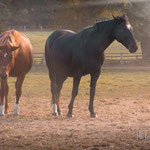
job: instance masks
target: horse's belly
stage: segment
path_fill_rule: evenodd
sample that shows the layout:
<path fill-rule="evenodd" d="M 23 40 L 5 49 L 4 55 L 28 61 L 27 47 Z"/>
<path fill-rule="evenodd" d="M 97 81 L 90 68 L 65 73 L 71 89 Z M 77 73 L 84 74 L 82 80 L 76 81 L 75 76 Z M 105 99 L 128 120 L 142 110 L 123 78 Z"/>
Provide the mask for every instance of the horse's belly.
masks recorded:
<path fill-rule="evenodd" d="M 91 73 L 96 72 L 100 70 L 101 66 L 102 65 L 97 64 L 99 65 L 95 65 L 89 66 L 91 65 L 83 67 L 81 66 L 77 68 L 72 66 L 73 67 L 65 67 L 68 69 L 65 69 L 66 71 L 67 76 L 72 77 L 77 76 L 75 75 L 80 74 L 82 76 L 89 74 L 93 74 Z"/>
<path fill-rule="evenodd" d="M 15 63 L 9 74 L 9 76 L 14 77 L 16 77 L 22 74 L 25 74 L 29 72 L 32 66 L 33 60 L 31 59 L 22 59 L 22 61 L 19 61 L 19 60 L 15 62 Z"/>

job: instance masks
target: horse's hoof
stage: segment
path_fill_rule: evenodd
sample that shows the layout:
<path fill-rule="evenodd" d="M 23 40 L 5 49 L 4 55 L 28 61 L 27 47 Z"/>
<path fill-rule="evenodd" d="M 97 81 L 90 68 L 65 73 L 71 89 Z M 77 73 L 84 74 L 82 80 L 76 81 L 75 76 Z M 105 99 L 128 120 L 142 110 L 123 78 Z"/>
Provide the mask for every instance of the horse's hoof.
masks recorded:
<path fill-rule="evenodd" d="M 2 113 L 1 115 L 0 113 L 0 117 L 4 116 L 4 113 Z"/>
<path fill-rule="evenodd" d="M 19 116 L 19 113 L 14 112 L 15 117 L 16 116 Z"/>
<path fill-rule="evenodd" d="M 98 116 L 94 113 L 90 115 L 90 118 L 96 118 Z"/>
<path fill-rule="evenodd" d="M 14 111 L 14 115 L 18 116 L 19 114 L 19 112 L 15 110 Z"/>
<path fill-rule="evenodd" d="M 0 116 L 4 116 L 4 107 L 0 105 Z"/>
<path fill-rule="evenodd" d="M 14 115 L 18 116 L 19 114 L 19 104 L 15 104 L 14 109 Z"/>
<path fill-rule="evenodd" d="M 5 114 L 8 114 L 8 111 L 5 111 Z"/>
<path fill-rule="evenodd" d="M 67 114 L 67 117 L 70 118 L 74 117 L 74 115 L 72 114 Z"/>
<path fill-rule="evenodd" d="M 58 116 L 58 113 L 52 113 L 53 116 Z"/>
<path fill-rule="evenodd" d="M 5 115 L 3 110 L 2 112 L 1 110 L 0 115 L 0 116 L 4 116 Z"/>
<path fill-rule="evenodd" d="M 58 115 L 62 115 L 62 112 L 58 112 Z"/>

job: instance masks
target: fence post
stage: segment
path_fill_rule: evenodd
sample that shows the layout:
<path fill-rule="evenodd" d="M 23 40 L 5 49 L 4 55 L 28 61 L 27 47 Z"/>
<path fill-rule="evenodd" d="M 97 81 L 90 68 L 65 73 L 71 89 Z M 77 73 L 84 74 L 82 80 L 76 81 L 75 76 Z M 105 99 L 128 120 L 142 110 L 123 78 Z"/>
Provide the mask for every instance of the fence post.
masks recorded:
<path fill-rule="evenodd" d="M 26 26 L 24 26 L 24 31 L 26 31 Z"/>
<path fill-rule="evenodd" d="M 120 53 L 120 64 L 123 64 L 123 53 Z"/>
<path fill-rule="evenodd" d="M 45 65 L 46 64 L 45 57 L 45 52 L 43 55 L 42 64 Z"/>
<path fill-rule="evenodd" d="M 43 27 L 41 26 L 40 25 L 40 30 L 43 31 Z"/>

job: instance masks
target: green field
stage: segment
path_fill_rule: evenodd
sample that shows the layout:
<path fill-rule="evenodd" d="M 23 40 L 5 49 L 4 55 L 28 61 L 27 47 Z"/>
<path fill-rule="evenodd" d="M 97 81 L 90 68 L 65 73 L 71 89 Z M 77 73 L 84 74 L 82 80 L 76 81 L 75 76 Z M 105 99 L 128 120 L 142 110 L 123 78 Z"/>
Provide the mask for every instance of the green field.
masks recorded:
<path fill-rule="evenodd" d="M 131 70 L 121 70 L 105 69 L 106 68 L 102 69 L 102 73 L 97 83 L 96 97 L 100 100 L 104 98 L 110 98 L 114 97 L 114 99 L 120 97 L 133 97 L 131 98 L 138 97 L 149 97 L 150 95 L 149 90 L 150 92 L 150 78 L 149 73 L 150 75 L 150 70 L 135 69 Z M 25 81 L 23 85 L 23 96 L 31 98 L 34 97 L 42 97 L 51 98 L 50 85 L 50 83 L 46 66 L 42 66 L 44 67 L 33 67 L 33 68 L 29 74 L 27 74 Z M 78 98 L 80 99 L 84 98 L 89 99 L 89 94 L 90 76 L 88 75 L 83 77 L 82 78 L 81 83 L 79 89 L 79 93 Z M 71 100 L 70 99 L 72 87 L 72 78 L 68 78 L 65 82 L 61 93 L 63 99 Z M 12 99 L 13 99 L 15 91 L 14 86 L 15 79 L 13 78 L 9 78 L 10 91 L 9 95 L 11 100 Z"/>
<path fill-rule="evenodd" d="M 33 50 L 35 53 L 38 52 L 44 52 L 45 42 L 48 37 L 52 32 L 48 31 L 50 32 L 24 32 L 24 34 L 26 34 L 29 38 L 30 39 L 33 46 Z M 113 42 L 108 48 L 106 51 L 106 53 L 128 53 L 128 50 L 123 46 L 119 43 L 117 42 Z M 137 52 L 135 53 L 141 52 L 140 45 L 139 48 Z"/>
<path fill-rule="evenodd" d="M 31 42 L 33 46 L 33 50 L 35 53 L 38 52 L 44 52 L 45 44 L 46 40 L 51 33 L 52 32 L 24 32 L 25 35 L 27 35 Z"/>

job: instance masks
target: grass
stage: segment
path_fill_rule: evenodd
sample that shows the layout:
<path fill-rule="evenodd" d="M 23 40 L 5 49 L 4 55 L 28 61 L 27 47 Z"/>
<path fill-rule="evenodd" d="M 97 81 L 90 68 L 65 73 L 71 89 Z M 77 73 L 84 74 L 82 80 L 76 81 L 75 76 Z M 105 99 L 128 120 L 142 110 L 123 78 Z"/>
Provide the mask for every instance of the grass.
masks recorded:
<path fill-rule="evenodd" d="M 103 69 L 102 73 L 97 83 L 96 98 L 97 99 L 101 99 L 110 98 L 114 97 L 115 100 L 115 98 L 124 97 L 133 97 L 131 98 L 138 97 L 149 97 L 150 85 L 149 87 L 150 81 L 150 70 L 117 70 Z M 50 85 L 49 77 L 48 76 L 48 72 L 45 65 L 45 67 L 41 67 L 33 68 L 31 72 L 27 75 L 25 81 L 23 85 L 23 96 L 31 98 L 35 96 L 38 97 L 42 97 L 51 98 Z M 81 83 L 79 87 L 79 90 L 78 99 L 89 99 L 89 94 L 90 76 L 88 75 L 83 77 L 82 78 Z M 72 87 L 72 78 L 68 78 L 65 82 L 62 90 L 61 95 L 63 99 L 70 100 L 71 93 Z M 14 95 L 15 91 L 14 87 L 15 79 L 13 78 L 9 78 L 10 91 L 9 96 L 10 99 L 14 99 Z"/>
<path fill-rule="evenodd" d="M 45 44 L 46 40 L 51 33 L 50 31 L 48 32 L 24 32 L 25 36 L 26 34 L 27 36 L 30 40 L 33 46 L 33 51 L 36 52 L 44 52 Z"/>
<path fill-rule="evenodd" d="M 31 42 L 33 46 L 33 51 L 36 52 L 44 52 L 45 44 L 46 40 L 48 37 L 52 32 L 50 31 L 48 32 L 24 32 L 24 34 L 26 34 L 31 41 Z M 128 50 L 123 46 L 119 43 L 115 41 L 116 42 L 114 42 L 107 48 L 106 53 L 128 53 Z M 137 53 L 140 52 L 141 52 L 140 46 L 139 44 L 139 48 L 137 52 Z"/>

